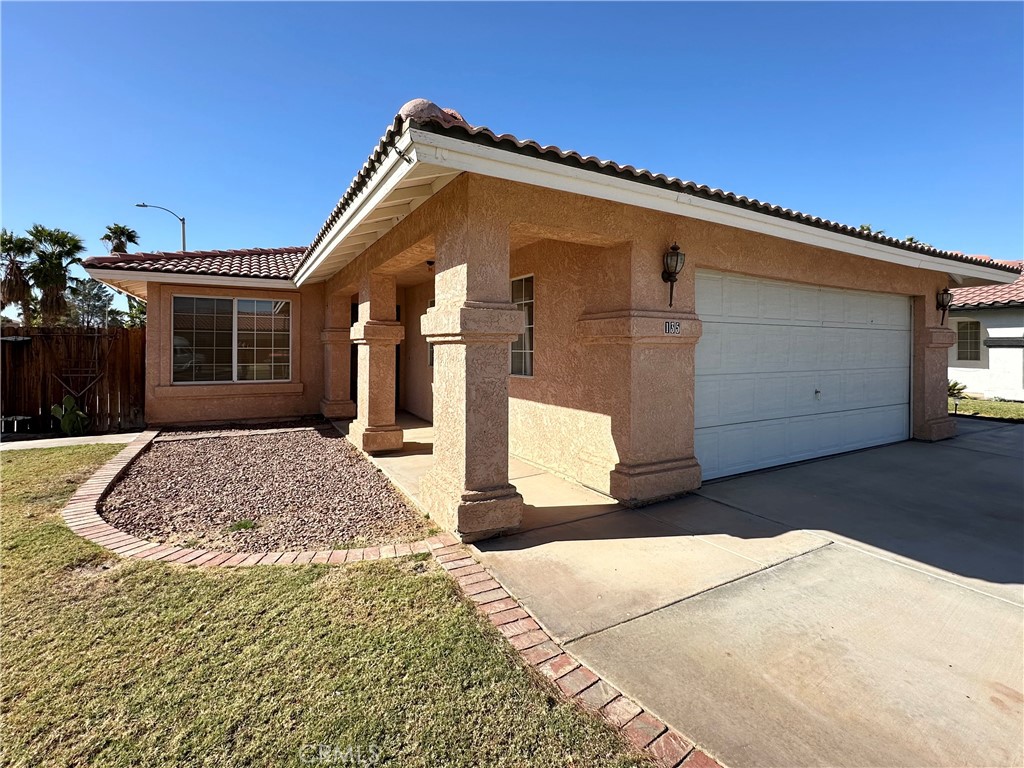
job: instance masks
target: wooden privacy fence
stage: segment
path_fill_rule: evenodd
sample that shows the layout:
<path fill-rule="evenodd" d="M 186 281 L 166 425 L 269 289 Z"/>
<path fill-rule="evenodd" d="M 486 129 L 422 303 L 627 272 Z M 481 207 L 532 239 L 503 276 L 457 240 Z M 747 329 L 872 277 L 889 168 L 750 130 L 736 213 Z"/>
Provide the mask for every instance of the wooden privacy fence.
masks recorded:
<path fill-rule="evenodd" d="M 31 328 L 5 327 L 0 334 L 0 413 L 4 419 L 4 430 L 11 430 L 15 417 L 30 417 L 18 419 L 17 431 L 50 432 L 59 430 L 59 424 L 50 414 L 51 408 L 70 393 L 90 418 L 90 433 L 105 432 L 142 428 L 144 424 L 145 351 L 145 328 Z"/>

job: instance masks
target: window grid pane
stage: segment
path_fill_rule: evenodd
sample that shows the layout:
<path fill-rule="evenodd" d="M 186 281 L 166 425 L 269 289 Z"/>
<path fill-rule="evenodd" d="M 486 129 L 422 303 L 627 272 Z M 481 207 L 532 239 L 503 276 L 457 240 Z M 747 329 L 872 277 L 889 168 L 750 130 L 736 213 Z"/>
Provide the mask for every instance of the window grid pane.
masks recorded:
<path fill-rule="evenodd" d="M 179 383 L 251 381 L 290 381 L 290 301 L 282 301 L 174 296 L 173 301 L 172 331 L 173 347 L 172 382 Z"/>
<path fill-rule="evenodd" d="M 511 345 L 511 374 L 521 376 L 533 376 L 534 348 L 534 291 L 533 276 L 528 276 L 511 281 L 511 291 L 513 302 L 518 309 L 524 312 L 525 330 Z"/>

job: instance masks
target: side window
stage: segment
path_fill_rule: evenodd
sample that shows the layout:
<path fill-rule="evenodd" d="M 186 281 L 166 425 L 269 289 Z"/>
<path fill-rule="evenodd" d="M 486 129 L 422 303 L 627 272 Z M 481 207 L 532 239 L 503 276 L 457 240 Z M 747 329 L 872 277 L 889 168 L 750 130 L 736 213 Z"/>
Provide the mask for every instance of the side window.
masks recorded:
<path fill-rule="evenodd" d="M 959 321 L 957 325 L 957 359 L 967 361 L 980 361 L 981 336 L 980 321 Z"/>
<path fill-rule="evenodd" d="M 432 368 L 434 365 L 434 349 L 433 344 L 428 342 L 427 346 L 428 366 Z M 435 299 L 428 300 L 428 308 L 432 308 L 435 307 Z"/>
<path fill-rule="evenodd" d="M 534 368 L 534 279 L 532 275 L 515 279 L 511 283 L 512 303 L 525 314 L 525 331 L 511 345 L 511 374 L 521 376 L 533 376 Z"/>

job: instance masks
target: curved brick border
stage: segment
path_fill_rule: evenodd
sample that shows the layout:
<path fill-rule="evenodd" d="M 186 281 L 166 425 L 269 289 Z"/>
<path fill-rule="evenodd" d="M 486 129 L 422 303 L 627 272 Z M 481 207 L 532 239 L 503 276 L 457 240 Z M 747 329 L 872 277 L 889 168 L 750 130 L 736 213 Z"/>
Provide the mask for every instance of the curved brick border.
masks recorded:
<path fill-rule="evenodd" d="M 555 683 L 565 697 L 598 714 L 611 725 L 621 731 L 628 741 L 651 757 L 662 768 L 722 768 L 721 764 L 651 713 L 646 711 L 562 649 L 515 598 L 475 559 L 463 544 L 454 544 L 434 550 L 433 554 L 442 567 L 456 580 L 461 590 L 499 630 L 527 664 Z"/>
<path fill-rule="evenodd" d="M 63 520 L 74 533 L 123 557 L 194 566 L 238 566 L 302 564 L 310 563 L 335 564 L 400 557 L 418 553 L 429 553 L 457 543 L 455 537 L 446 534 L 415 542 L 359 549 L 317 551 L 267 552 L 228 552 L 180 547 L 143 540 L 114 527 L 101 518 L 98 512 L 99 503 L 138 455 L 145 451 L 158 435 L 159 431 L 146 431 L 141 434 L 79 487 L 62 511 Z"/>
<path fill-rule="evenodd" d="M 318 563 L 337 564 L 406 556 L 415 553 L 432 553 L 442 568 L 455 579 L 461 591 L 492 622 L 527 664 L 552 681 L 567 698 L 596 713 L 663 768 L 722 768 L 721 764 L 655 716 L 645 710 L 564 651 L 513 596 L 509 594 L 452 534 L 444 534 L 416 542 L 360 549 L 323 551 L 236 553 L 178 547 L 146 541 L 126 533 L 105 522 L 97 512 L 99 503 L 136 457 L 146 450 L 159 433 L 147 430 L 82 484 L 62 510 L 63 518 L 72 532 L 123 557 L 194 566 L 246 566 Z"/>

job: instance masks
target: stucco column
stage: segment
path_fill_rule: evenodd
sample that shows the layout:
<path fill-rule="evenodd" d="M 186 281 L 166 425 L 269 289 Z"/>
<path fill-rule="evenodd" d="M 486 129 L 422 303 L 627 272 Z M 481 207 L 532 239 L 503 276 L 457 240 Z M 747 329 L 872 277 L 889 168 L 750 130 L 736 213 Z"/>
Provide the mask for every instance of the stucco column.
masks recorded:
<path fill-rule="evenodd" d="M 369 274 L 361 281 L 359 295 L 359 321 L 351 328 L 351 339 L 358 349 L 358 361 L 357 414 L 349 429 L 348 439 L 368 454 L 398 450 L 403 447 L 403 431 L 395 424 L 395 347 L 404 338 L 404 328 L 396 319 L 396 284 L 394 275 Z"/>
<path fill-rule="evenodd" d="M 956 341 L 956 333 L 948 327 L 938 325 L 938 310 L 934 309 L 934 296 L 916 296 L 913 302 L 914 352 L 913 367 L 914 388 L 913 397 L 913 437 L 920 440 L 933 441 L 950 438 L 956 435 L 956 422 L 948 415 L 948 350 Z"/>
<path fill-rule="evenodd" d="M 431 517 L 465 541 L 477 540 L 519 527 L 523 499 L 508 480 L 508 407 L 509 345 L 525 328 L 523 313 L 510 303 L 508 227 L 482 217 L 472 220 L 464 216 L 435 238 L 435 306 L 420 319 L 423 336 L 434 345 L 434 466 L 421 483 L 421 500 Z"/>
<path fill-rule="evenodd" d="M 703 326 L 694 311 L 694 277 L 692 265 L 684 268 L 674 289 L 674 307 L 668 307 L 668 287 L 660 277 L 662 254 L 669 243 L 683 238 L 668 233 L 632 243 L 621 258 L 629 260 L 629 290 L 625 308 L 586 314 L 577 321 L 577 333 L 582 343 L 592 347 L 594 355 L 610 356 L 620 361 L 620 376 L 608 386 L 617 386 L 622 405 L 612 420 L 612 434 L 619 460 L 609 475 L 609 494 L 626 505 L 635 506 L 697 489 L 701 483 L 701 468 L 694 455 L 694 357 Z"/>
<path fill-rule="evenodd" d="M 350 335 L 351 313 L 350 309 L 351 297 L 347 295 L 327 296 L 325 311 L 325 326 L 321 334 L 323 354 L 324 396 L 320 404 L 321 413 L 327 418 L 336 419 L 352 419 L 356 413 L 356 404 L 351 400 L 350 385 L 351 358 L 350 354 L 351 342 Z"/>

